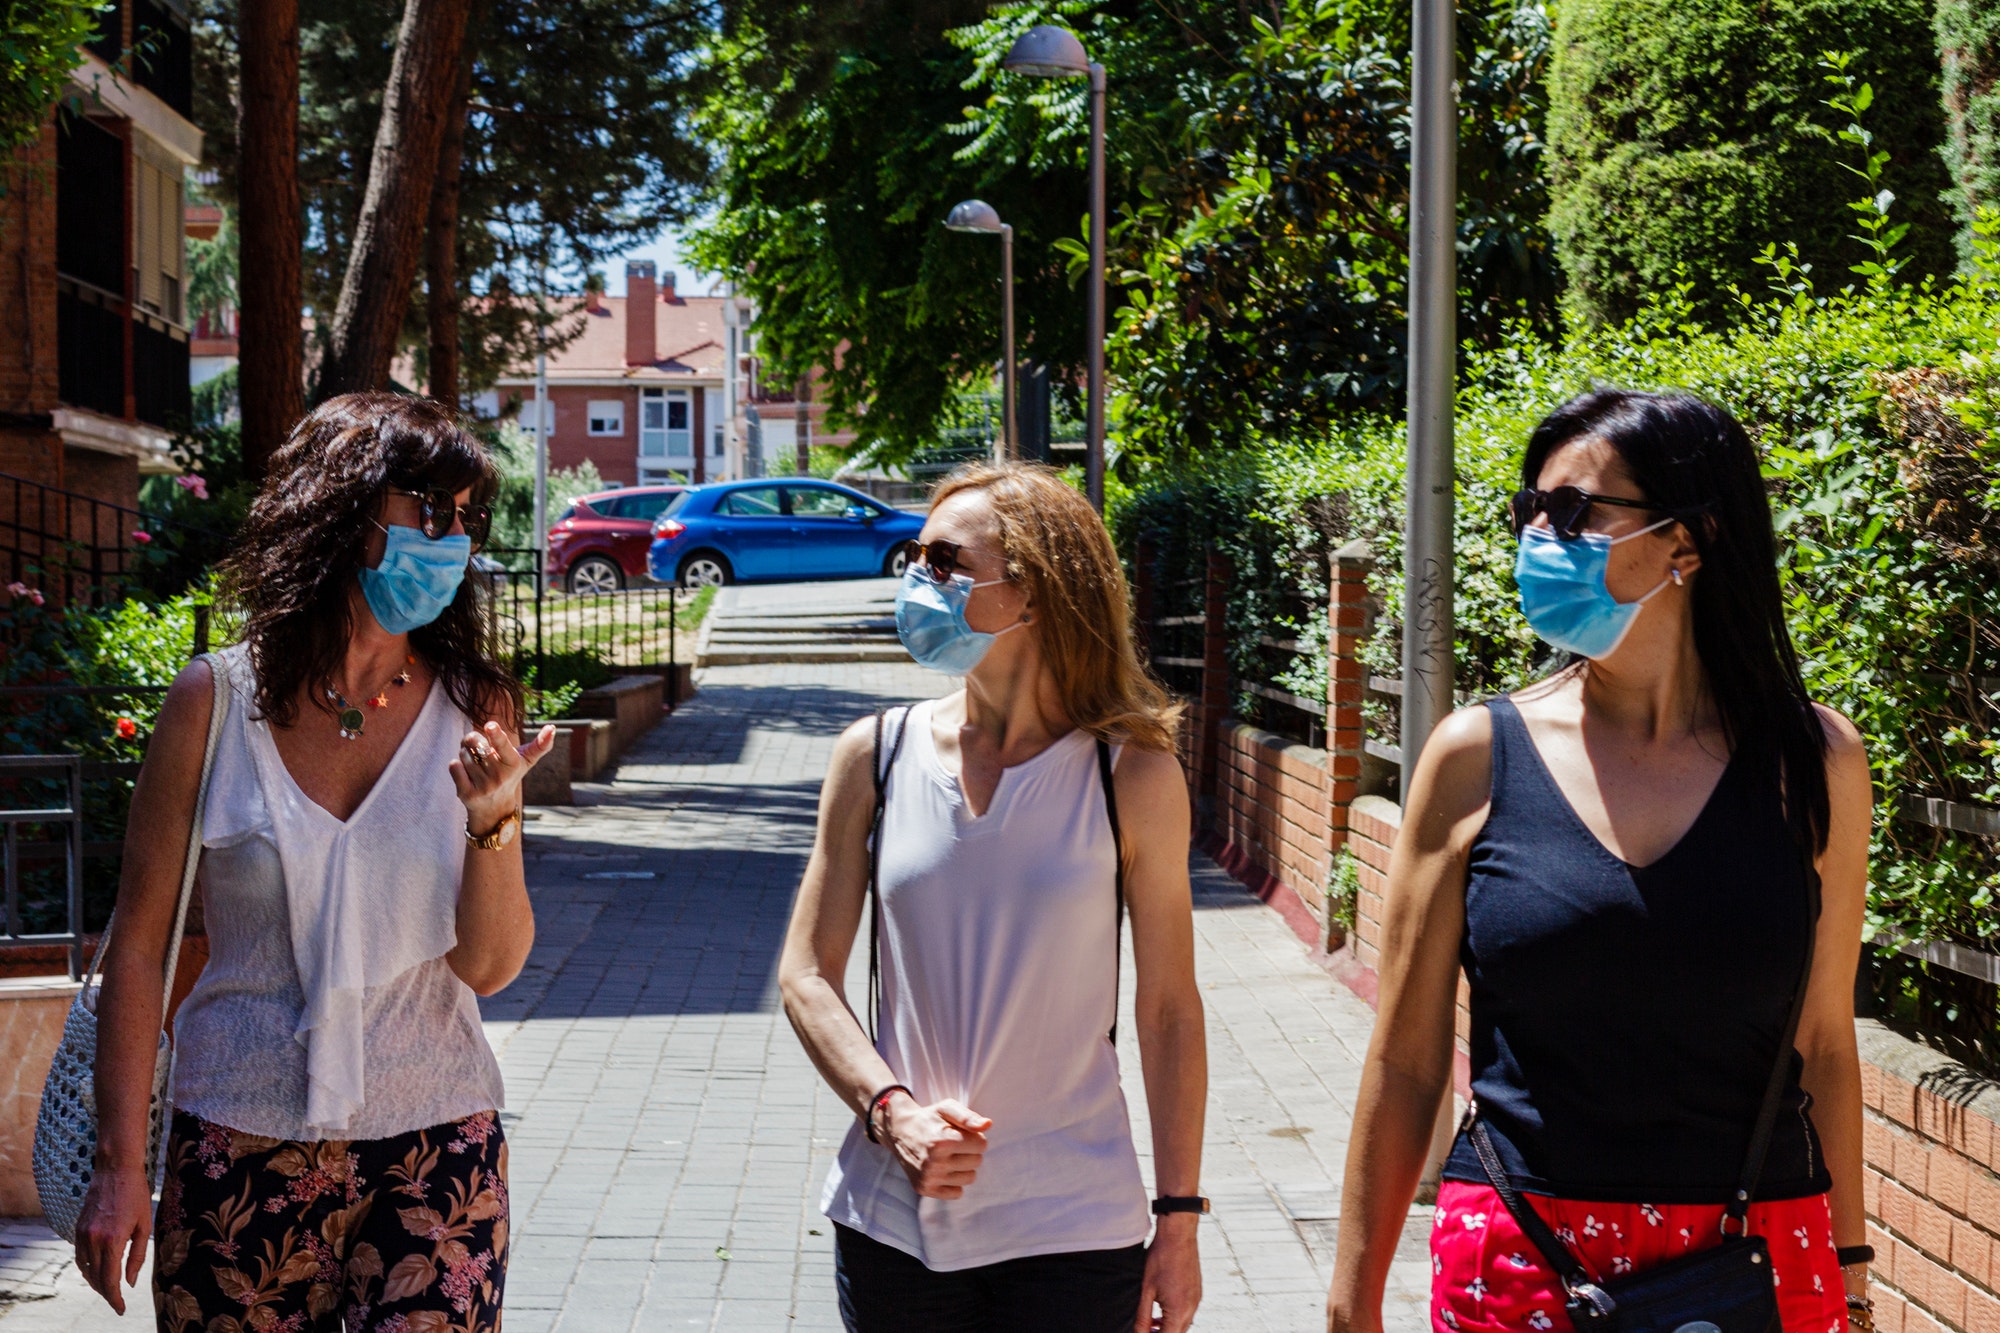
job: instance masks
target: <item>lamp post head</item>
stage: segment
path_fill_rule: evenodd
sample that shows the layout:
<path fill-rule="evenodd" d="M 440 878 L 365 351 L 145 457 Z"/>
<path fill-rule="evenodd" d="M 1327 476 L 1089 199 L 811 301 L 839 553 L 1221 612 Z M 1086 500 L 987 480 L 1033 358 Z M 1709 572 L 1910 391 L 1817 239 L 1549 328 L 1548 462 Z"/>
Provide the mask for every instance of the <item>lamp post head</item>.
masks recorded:
<path fill-rule="evenodd" d="M 1060 26 L 1044 24 L 1034 27 L 1017 39 L 1001 63 L 1003 69 L 1040 77 L 1084 77 L 1090 74 L 1090 59 L 1081 42 L 1073 32 Z"/>
<path fill-rule="evenodd" d="M 1003 223 L 996 210 L 985 202 L 974 199 L 964 201 L 954 207 L 944 223 L 947 229 L 959 232 L 986 233 L 1000 233 L 1003 229 Z"/>

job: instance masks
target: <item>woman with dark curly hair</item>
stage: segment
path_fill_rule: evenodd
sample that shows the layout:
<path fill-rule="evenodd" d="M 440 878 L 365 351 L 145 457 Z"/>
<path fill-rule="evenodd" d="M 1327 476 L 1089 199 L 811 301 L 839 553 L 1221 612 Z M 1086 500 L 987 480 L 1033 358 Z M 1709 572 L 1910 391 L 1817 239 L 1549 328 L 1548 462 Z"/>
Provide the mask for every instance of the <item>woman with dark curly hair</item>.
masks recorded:
<path fill-rule="evenodd" d="M 553 728 L 519 746 L 520 688 L 484 651 L 480 607 L 463 573 L 488 528 L 495 474 L 481 446 L 443 409 L 423 399 L 367 392 L 330 399 L 302 420 L 280 453 L 223 570 L 225 598 L 244 615 L 243 642 L 185 668 L 168 692 L 132 801 L 114 935 L 106 951 L 96 1074 L 100 1142 L 76 1237 L 81 1274 L 122 1314 L 121 1280 L 135 1282 L 149 1234 L 148 1103 L 165 963 L 214 709 L 222 707 L 202 816 L 198 877 L 212 957 L 175 1018 L 176 1058 L 153 1278 L 158 1328 L 497 1329 L 507 1252 L 506 1152 L 497 1119 L 503 1087 L 473 998 L 508 985 L 523 964 L 535 934 L 517 835 L 523 775 L 553 745 Z"/>

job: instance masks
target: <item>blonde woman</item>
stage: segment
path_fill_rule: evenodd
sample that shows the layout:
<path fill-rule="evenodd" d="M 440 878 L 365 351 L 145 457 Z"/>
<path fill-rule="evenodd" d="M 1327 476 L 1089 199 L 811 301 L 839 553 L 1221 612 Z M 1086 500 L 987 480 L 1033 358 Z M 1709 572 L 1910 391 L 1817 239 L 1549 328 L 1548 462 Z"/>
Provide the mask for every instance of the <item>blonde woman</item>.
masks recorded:
<path fill-rule="evenodd" d="M 965 470 L 941 487 L 898 591 L 901 639 L 920 663 L 965 679 L 954 694 L 854 724 L 838 741 L 822 796 L 819 827 L 780 965 L 785 1009 L 815 1065 L 857 1115 L 826 1185 L 822 1208 L 835 1225 L 839 1307 L 850 1331 L 1025 1328 L 1082 1333 L 1188 1329 L 1201 1295 L 1196 1233 L 1206 1077 L 1204 1018 L 1193 969 L 1186 785 L 1174 750 L 1176 711 L 1134 656 L 1122 572 L 1104 526 L 1082 497 L 1046 468 L 1013 465 Z M 1156 1181 L 1150 1210 L 1119 1079 L 1115 1039 L 1120 921 L 1129 912 L 1136 973 L 1136 1032 L 1151 1116 Z M 870 901 L 870 995 L 850 998 L 843 982 Z"/>

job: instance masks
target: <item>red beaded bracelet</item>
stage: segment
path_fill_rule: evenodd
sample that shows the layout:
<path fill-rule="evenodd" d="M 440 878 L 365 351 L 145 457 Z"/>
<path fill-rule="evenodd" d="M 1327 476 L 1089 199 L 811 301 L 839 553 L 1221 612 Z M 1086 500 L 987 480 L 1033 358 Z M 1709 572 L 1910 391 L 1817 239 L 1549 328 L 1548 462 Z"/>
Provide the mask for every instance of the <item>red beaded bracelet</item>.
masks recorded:
<path fill-rule="evenodd" d="M 893 1083 L 883 1088 L 872 1096 L 863 1117 L 864 1132 L 870 1142 L 879 1144 L 881 1140 L 877 1135 L 874 1124 L 874 1115 L 884 1101 L 896 1091 L 902 1091 L 914 1098 L 914 1094 L 908 1087 L 899 1083 Z"/>

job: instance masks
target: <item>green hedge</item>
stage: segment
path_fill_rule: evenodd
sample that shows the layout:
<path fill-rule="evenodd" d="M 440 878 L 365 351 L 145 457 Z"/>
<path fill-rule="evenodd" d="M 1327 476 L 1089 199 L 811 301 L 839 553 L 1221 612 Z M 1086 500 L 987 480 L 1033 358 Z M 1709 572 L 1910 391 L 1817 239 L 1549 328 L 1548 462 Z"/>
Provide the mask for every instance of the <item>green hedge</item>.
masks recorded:
<path fill-rule="evenodd" d="M 2000 458 L 1977 427 L 2000 419 L 1991 388 L 2000 373 L 2000 293 L 1959 286 L 1943 292 L 1879 292 L 1820 297 L 1807 290 L 1741 309 L 1737 326 L 1719 333 L 1696 326 L 1686 303 L 1649 307 L 1627 324 L 1578 335 L 1561 350 L 1527 336 L 1473 359 L 1457 408 L 1457 659 L 1460 689 L 1479 695 L 1514 687 L 1548 666 L 1516 606 L 1504 498 L 1516 487 L 1520 454 L 1535 423 L 1557 403 L 1597 385 L 1687 389 L 1737 412 L 1760 444 L 1775 503 L 1792 624 L 1815 695 L 1850 715 L 1866 734 L 1885 811 L 1905 793 L 2000 805 L 2000 688 L 1977 697 L 1965 677 L 2000 678 L 2000 624 L 1991 591 L 2000 570 Z M 1231 620 L 1240 656 L 1276 606 L 1324 597 L 1326 550 L 1353 535 L 1373 542 L 1383 618 L 1367 650 L 1375 670 L 1398 674 L 1403 463 L 1400 423 L 1356 418 L 1350 433 L 1184 473 L 1152 472 L 1113 494 L 1113 527 L 1128 555 L 1142 534 L 1153 537 L 1162 584 L 1193 574 L 1207 544 L 1232 552 L 1242 572 Z M 1951 834 L 1885 816 L 1875 832 L 1871 918 L 1913 936 L 2000 945 L 2000 862 L 1994 840 Z M 1291 673 L 1293 692 L 1324 697 L 1323 615 Z"/>
<path fill-rule="evenodd" d="M 1790 237 L 1823 280 L 1845 281 L 1848 266 L 1863 258 L 1847 203 L 1855 195 L 1851 150 L 1825 135 L 1840 126 L 1823 103 L 1829 92 L 1819 61 L 1829 49 L 1864 49 L 1855 72 L 1875 86 L 1868 127 L 1891 157 L 1888 183 L 1910 232 L 1913 273 L 1947 274 L 1954 265 L 1945 170 L 1938 151 L 1943 138 L 1938 62 L 1929 0 L 1572 0 L 1562 6 L 1550 68 L 1550 224 L 1569 285 L 1570 310 L 1585 323 L 1616 322 L 1635 314 L 1647 292 L 1665 289 L 1683 270 L 1696 284 L 1698 311 L 1711 320 L 1728 313 L 1727 285 L 1761 286 L 1753 258 L 1767 236 Z"/>
<path fill-rule="evenodd" d="M 1953 181 L 1952 205 L 1960 223 L 1959 242 L 1962 251 L 1970 257 L 1974 219 L 1980 206 L 2000 206 L 2000 9 L 1988 0 L 1938 0 L 1935 15 L 1936 38 L 1942 66 L 1942 101 L 1946 124 L 1945 156 Z"/>

